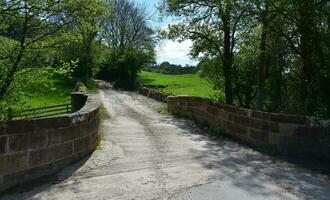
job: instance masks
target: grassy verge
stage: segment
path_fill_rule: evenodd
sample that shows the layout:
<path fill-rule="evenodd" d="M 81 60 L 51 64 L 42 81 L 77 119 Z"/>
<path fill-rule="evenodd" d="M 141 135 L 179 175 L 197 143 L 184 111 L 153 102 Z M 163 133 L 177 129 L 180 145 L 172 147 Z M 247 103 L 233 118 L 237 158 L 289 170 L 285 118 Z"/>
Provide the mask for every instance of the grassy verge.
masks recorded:
<path fill-rule="evenodd" d="M 198 74 L 171 75 L 162 74 L 158 73 L 142 71 L 140 75 L 142 81 L 146 86 L 154 88 L 161 91 L 165 93 L 177 95 L 186 95 L 204 97 L 211 98 L 215 95 L 215 91 L 214 91 L 209 83 L 204 79 L 200 78 Z"/>
<path fill-rule="evenodd" d="M 66 79 L 61 79 L 60 77 L 50 76 L 48 75 L 48 71 L 44 69 L 37 69 L 29 72 L 25 72 L 22 76 L 16 78 L 12 84 L 11 89 L 10 98 L 6 99 L 7 106 L 11 107 L 15 110 L 25 110 L 25 109 L 42 107 L 55 105 L 69 103 L 70 101 L 70 94 L 73 90 L 76 84 Z M 21 83 L 24 82 L 24 84 Z"/>
<path fill-rule="evenodd" d="M 12 108 L 16 112 L 33 108 L 38 108 L 62 104 L 70 103 L 71 99 L 70 93 L 75 90 L 76 84 L 75 82 L 63 77 L 48 75 L 50 74 L 49 70 L 42 68 L 30 70 L 23 73 L 16 77 L 11 85 L 10 89 L 9 94 L 5 99 L 0 102 L 0 107 L 5 113 L 8 108 Z M 92 80 L 87 86 L 85 92 L 97 92 L 97 86 Z"/>

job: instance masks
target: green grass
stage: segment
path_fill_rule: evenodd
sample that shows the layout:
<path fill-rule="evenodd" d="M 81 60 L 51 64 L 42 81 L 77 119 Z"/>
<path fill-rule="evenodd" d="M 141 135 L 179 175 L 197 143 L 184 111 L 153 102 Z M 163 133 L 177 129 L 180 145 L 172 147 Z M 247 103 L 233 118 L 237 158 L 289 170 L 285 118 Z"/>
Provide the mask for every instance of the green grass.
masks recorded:
<path fill-rule="evenodd" d="M 3 102 L 7 108 L 11 108 L 15 111 L 20 111 L 32 108 L 38 108 L 56 105 L 70 103 L 71 99 L 71 92 L 75 90 L 76 83 L 67 79 L 63 79 L 59 77 L 53 76 L 49 76 L 49 71 L 41 68 L 29 72 L 25 72 L 22 76 L 17 77 L 14 81 L 11 87 L 12 89 L 10 96 Z M 95 83 L 91 81 L 86 89 L 86 92 L 97 92 L 97 88 Z"/>
<path fill-rule="evenodd" d="M 37 69 L 30 72 L 25 72 L 22 77 L 17 77 L 12 85 L 12 90 L 11 95 L 15 101 L 7 102 L 7 106 L 9 106 L 18 111 L 33 108 L 45 107 L 54 105 L 70 103 L 70 94 L 73 90 L 75 85 L 73 82 L 55 77 L 47 76 L 47 70 L 41 69 Z"/>
<path fill-rule="evenodd" d="M 21 102 L 16 102 L 18 103 L 12 107 L 18 110 L 22 110 L 30 108 L 35 108 L 44 107 L 62 104 L 66 104 L 71 102 L 71 92 L 73 92 L 76 84 L 67 80 L 63 80 L 54 78 L 55 79 L 45 81 L 45 80 L 32 81 L 31 86 L 28 90 L 24 91 L 23 94 L 24 95 Z M 97 92 L 97 87 L 93 84 L 89 85 L 86 92 L 94 93 Z M 48 81 L 52 81 L 54 85 L 51 87 L 47 87 L 42 90 L 36 89 L 45 85 Z"/>
<path fill-rule="evenodd" d="M 161 91 L 165 93 L 177 95 L 185 95 L 203 97 L 211 98 L 216 94 L 212 87 L 206 80 L 199 77 L 199 74 L 195 74 L 173 75 L 169 75 L 151 72 L 141 71 L 140 76 L 142 81 L 146 86 L 154 88 Z"/>

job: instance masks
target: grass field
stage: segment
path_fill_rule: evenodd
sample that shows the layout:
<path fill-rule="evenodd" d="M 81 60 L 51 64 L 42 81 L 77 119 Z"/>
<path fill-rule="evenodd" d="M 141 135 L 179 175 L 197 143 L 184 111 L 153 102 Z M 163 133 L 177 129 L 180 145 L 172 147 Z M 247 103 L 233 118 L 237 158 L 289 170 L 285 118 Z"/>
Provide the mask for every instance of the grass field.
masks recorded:
<path fill-rule="evenodd" d="M 37 108 L 70 103 L 71 99 L 70 93 L 74 91 L 76 83 L 67 79 L 61 79 L 60 77 L 52 76 L 48 76 L 47 70 L 42 69 L 36 69 L 30 72 L 24 73 L 25 76 L 17 77 L 12 84 L 13 91 L 7 99 L 3 102 L 7 108 L 11 108 L 15 111 L 19 111 L 28 109 L 33 108 Z M 83 90 L 90 92 L 96 92 L 97 88 L 95 83 L 91 83 L 88 87 Z"/>
<path fill-rule="evenodd" d="M 142 81 L 146 86 L 154 88 L 161 91 L 165 93 L 177 95 L 187 95 L 192 96 L 207 97 L 211 98 L 214 96 L 215 92 L 210 85 L 205 79 L 200 78 L 198 74 L 171 75 L 143 71 L 139 74 Z"/>
<path fill-rule="evenodd" d="M 63 80 L 55 77 L 51 77 L 47 76 L 47 72 L 40 69 L 38 69 L 28 73 L 36 73 L 37 76 L 33 75 L 32 77 L 28 74 L 25 75 L 32 78 L 28 79 L 30 80 L 25 80 L 27 85 L 23 86 L 20 83 L 15 90 L 19 90 L 17 97 L 13 103 L 12 107 L 15 110 L 26 110 L 24 109 L 43 107 L 55 105 L 62 104 L 70 103 L 70 94 L 73 90 L 76 84 L 72 83 L 67 80 Z M 16 80 L 20 82 L 20 79 Z M 16 79 L 13 83 L 15 84 Z"/>

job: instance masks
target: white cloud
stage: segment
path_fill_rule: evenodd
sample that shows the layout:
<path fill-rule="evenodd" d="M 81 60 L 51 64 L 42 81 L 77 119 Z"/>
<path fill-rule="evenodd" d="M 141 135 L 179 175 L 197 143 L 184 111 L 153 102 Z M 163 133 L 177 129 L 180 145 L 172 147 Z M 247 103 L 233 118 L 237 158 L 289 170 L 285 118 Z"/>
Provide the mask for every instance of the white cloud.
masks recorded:
<path fill-rule="evenodd" d="M 167 61 L 173 64 L 180 64 L 184 66 L 186 64 L 195 65 L 199 62 L 193 60 L 188 56 L 189 52 L 190 49 L 192 45 L 192 41 L 190 40 L 186 40 L 180 43 L 180 42 L 169 40 L 165 40 L 158 44 L 156 48 L 157 59 L 157 63 L 161 63 L 162 62 Z"/>

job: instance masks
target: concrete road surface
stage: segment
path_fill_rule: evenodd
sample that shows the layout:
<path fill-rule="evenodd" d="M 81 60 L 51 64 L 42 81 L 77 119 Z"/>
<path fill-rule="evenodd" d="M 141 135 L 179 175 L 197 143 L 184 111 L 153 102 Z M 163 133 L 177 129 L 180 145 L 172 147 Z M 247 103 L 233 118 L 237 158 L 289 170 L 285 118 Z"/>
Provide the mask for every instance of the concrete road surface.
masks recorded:
<path fill-rule="evenodd" d="M 107 199 L 134 200 L 162 199 L 185 200 L 242 200 L 293 199 L 311 199 L 330 200 L 330 182 L 328 177 L 310 172 L 287 163 L 278 161 L 223 138 L 213 138 L 207 135 L 205 130 L 201 130 L 191 122 L 171 116 L 159 114 L 156 110 L 162 109 L 165 105 L 131 92 L 123 92 L 110 89 L 103 89 L 99 93 L 110 116 L 104 121 L 103 130 L 104 138 L 101 148 L 88 158 L 72 166 L 68 167 L 57 174 L 57 181 L 48 181 L 30 190 L 22 190 L 22 192 L 4 196 L 0 199 L 35 199 L 50 200 L 55 199 L 66 200 L 75 199 L 88 200 Z"/>

